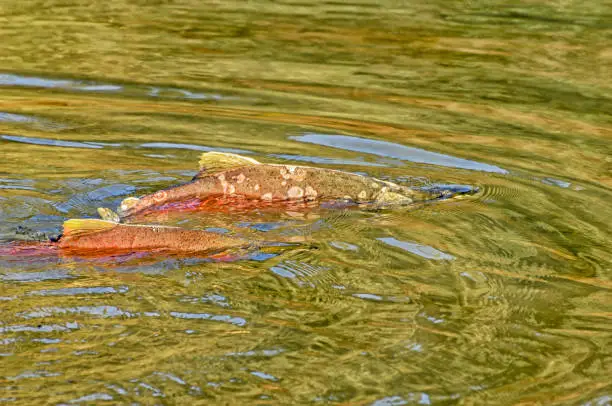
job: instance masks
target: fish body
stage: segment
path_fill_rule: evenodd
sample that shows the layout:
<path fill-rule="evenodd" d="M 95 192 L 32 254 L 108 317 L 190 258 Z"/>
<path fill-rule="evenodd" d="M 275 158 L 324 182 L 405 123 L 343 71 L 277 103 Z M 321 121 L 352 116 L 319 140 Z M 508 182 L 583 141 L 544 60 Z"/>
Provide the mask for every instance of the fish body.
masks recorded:
<path fill-rule="evenodd" d="M 156 260 L 159 255 L 176 257 L 203 258 L 219 261 L 231 261 L 241 258 L 246 258 L 244 248 L 248 249 L 256 247 L 248 241 L 240 238 L 204 231 L 183 229 L 175 227 L 118 224 L 113 222 L 93 219 L 72 219 L 64 222 L 63 233 L 59 237 L 49 241 L 17 241 L 6 243 L 0 243 L 0 263 L 6 262 L 11 263 L 25 260 L 29 264 L 54 262 L 61 258 L 91 259 L 97 262 L 124 263 L 128 261 L 136 261 L 140 264 Z"/>
<path fill-rule="evenodd" d="M 59 238 L 46 242 L 17 242 L 0 245 L 0 257 L 14 258 L 71 256 L 84 257 L 106 257 L 114 255 L 143 253 L 148 254 L 156 253 L 181 254 L 196 256 L 218 253 L 234 248 L 244 248 L 251 247 L 252 243 L 247 240 L 232 236 L 200 230 L 192 230 L 175 227 L 121 224 L 105 220 L 91 219 L 72 219 L 64 222 L 63 231 Z"/>
<path fill-rule="evenodd" d="M 64 222 L 63 233 L 57 242 L 58 249 L 64 252 L 79 253 L 98 253 L 111 252 L 116 253 L 161 251 L 171 253 L 195 253 L 219 251 L 231 248 L 244 247 L 250 244 L 247 240 L 231 236 L 199 230 L 191 230 L 175 227 L 121 224 L 109 221 L 92 219 L 72 219 Z"/>
<path fill-rule="evenodd" d="M 121 204 L 117 212 L 122 220 L 152 208 L 170 207 L 177 202 L 192 202 L 203 201 L 215 196 L 270 202 L 305 201 L 333 201 L 342 200 L 357 203 L 373 203 L 381 205 L 396 204 L 409 204 L 415 202 L 435 199 L 444 196 L 441 192 L 425 191 L 400 185 L 375 178 L 347 172 L 322 168 L 261 163 L 250 158 L 233 154 L 210 152 L 202 155 L 200 162 L 202 169 L 191 182 L 159 191 L 139 198 L 127 198 Z"/>

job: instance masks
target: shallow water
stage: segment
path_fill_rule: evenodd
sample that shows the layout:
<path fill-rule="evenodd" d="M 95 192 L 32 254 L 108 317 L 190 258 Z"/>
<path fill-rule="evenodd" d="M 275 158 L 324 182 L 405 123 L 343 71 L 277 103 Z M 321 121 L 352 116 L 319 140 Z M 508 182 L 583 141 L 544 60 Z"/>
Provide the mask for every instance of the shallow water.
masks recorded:
<path fill-rule="evenodd" d="M 611 7 L 599 1 L 343 2 L 128 2 L 79 3 L 23 1 L 0 5 L 0 241 L 41 240 L 58 233 L 65 218 L 95 217 L 97 206 L 114 207 L 126 196 L 143 194 L 187 180 L 194 174 L 201 151 L 235 151 L 266 162 L 314 165 L 361 173 L 410 185 L 467 184 L 481 188 L 476 196 L 396 210 L 366 211 L 340 209 L 236 211 L 155 219 L 270 242 L 270 247 L 225 261 L 202 259 L 119 257 L 111 261 L 0 258 L 0 402 L 11 404 L 70 404 L 337 403 L 391 405 L 416 404 L 562 404 L 603 405 L 612 403 L 612 229 L 612 115 Z"/>

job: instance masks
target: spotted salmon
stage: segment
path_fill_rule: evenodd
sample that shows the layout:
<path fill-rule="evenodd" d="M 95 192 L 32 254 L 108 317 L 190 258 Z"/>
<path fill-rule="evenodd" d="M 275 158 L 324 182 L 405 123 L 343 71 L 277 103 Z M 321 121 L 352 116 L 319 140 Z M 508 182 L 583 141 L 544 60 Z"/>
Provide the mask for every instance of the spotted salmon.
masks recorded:
<path fill-rule="evenodd" d="M 359 204 L 370 203 L 383 206 L 390 205 L 399 205 L 448 197 L 455 193 L 439 188 L 427 189 L 411 188 L 375 178 L 347 172 L 323 168 L 261 163 L 251 158 L 229 153 L 208 152 L 201 155 L 200 172 L 188 183 L 172 187 L 138 198 L 131 197 L 123 200 L 118 209 L 117 214 L 108 209 L 101 209 L 102 218 L 113 221 L 120 221 L 150 209 L 180 207 L 188 202 L 191 206 L 216 196 L 229 197 L 230 201 L 255 200 L 265 203 L 299 201 L 314 202 L 345 201 Z"/>

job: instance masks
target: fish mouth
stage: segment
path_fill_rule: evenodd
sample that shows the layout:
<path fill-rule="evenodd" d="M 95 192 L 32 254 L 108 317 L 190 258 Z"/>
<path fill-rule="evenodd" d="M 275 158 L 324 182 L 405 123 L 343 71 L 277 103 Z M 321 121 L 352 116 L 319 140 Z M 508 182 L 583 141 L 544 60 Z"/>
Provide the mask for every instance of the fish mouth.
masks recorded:
<path fill-rule="evenodd" d="M 473 195 L 479 192 L 480 188 L 476 186 L 469 185 L 453 184 L 434 184 L 419 188 L 422 191 L 436 196 L 437 199 L 447 199 L 459 196 L 466 195 Z"/>

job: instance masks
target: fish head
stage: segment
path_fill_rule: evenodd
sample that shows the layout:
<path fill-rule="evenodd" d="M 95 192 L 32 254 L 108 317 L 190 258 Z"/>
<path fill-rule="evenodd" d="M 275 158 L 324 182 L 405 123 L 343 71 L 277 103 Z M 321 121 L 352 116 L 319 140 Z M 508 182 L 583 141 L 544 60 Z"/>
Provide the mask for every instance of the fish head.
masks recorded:
<path fill-rule="evenodd" d="M 415 195 L 414 191 L 409 188 L 397 185 L 389 182 L 386 186 L 382 187 L 379 193 L 376 194 L 375 199 L 375 204 L 378 206 L 388 206 L 405 205 L 413 203 L 416 200 L 420 200 Z"/>
<path fill-rule="evenodd" d="M 421 191 L 427 193 L 431 195 L 431 199 L 442 200 L 453 198 L 458 198 L 463 196 L 476 194 L 479 190 L 479 188 L 475 186 L 468 185 L 454 184 L 433 184 L 420 188 Z"/>
<path fill-rule="evenodd" d="M 378 206 L 394 206 L 407 205 L 418 202 L 449 199 L 477 193 L 479 189 L 476 187 L 468 185 L 448 184 L 435 184 L 424 187 L 417 188 L 395 185 L 392 187 L 383 187 L 376 197 L 374 202 Z"/>

